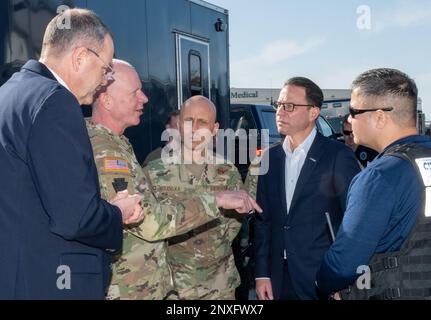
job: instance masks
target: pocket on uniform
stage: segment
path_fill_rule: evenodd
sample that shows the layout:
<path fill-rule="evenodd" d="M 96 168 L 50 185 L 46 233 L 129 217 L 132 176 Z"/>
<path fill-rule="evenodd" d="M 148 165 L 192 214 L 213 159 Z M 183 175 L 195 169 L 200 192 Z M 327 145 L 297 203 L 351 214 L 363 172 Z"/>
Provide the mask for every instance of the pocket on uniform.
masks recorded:
<path fill-rule="evenodd" d="M 67 253 L 61 255 L 61 265 L 69 267 L 72 274 L 98 274 L 102 273 L 102 263 L 101 259 L 98 255 L 94 254 L 78 253 Z"/>

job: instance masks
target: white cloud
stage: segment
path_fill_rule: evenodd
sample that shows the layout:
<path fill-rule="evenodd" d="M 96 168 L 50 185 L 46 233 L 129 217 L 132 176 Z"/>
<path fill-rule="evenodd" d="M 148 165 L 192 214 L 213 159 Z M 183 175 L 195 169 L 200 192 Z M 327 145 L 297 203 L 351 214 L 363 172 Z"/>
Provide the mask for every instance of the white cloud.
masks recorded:
<path fill-rule="evenodd" d="M 358 66 L 353 67 L 344 67 L 341 69 L 333 69 L 328 75 L 317 80 L 319 84 L 322 88 L 329 89 L 350 89 L 353 81 L 361 73 L 371 68 L 366 68 Z"/>
<path fill-rule="evenodd" d="M 391 28 L 402 28 L 421 25 L 431 24 L 431 3 L 427 1 L 427 4 L 423 1 L 418 2 L 412 1 L 402 1 L 394 8 L 386 11 L 380 14 L 374 12 L 371 7 L 371 11 L 372 23 L 374 24 L 373 29 L 378 32 Z"/>
<path fill-rule="evenodd" d="M 304 43 L 300 44 L 295 41 L 291 41 L 281 40 L 270 43 L 265 46 L 260 53 L 255 56 L 249 57 L 233 63 L 237 66 L 248 65 L 271 66 L 280 63 L 289 59 L 293 57 L 301 55 L 323 44 L 325 40 L 321 39 L 310 39 Z"/>
<path fill-rule="evenodd" d="M 267 44 L 258 54 L 238 60 L 231 60 L 231 85 L 239 84 L 243 87 L 248 86 L 261 86 L 268 87 L 269 83 L 266 81 L 270 78 L 278 82 L 277 71 L 284 70 L 281 66 L 287 62 L 292 58 L 300 56 L 309 52 L 323 45 L 326 41 L 322 38 L 313 38 L 300 43 L 296 41 L 284 40 L 280 40 Z M 261 79 L 264 75 L 268 75 L 268 79 Z M 284 75 L 280 77 L 284 79 Z"/>

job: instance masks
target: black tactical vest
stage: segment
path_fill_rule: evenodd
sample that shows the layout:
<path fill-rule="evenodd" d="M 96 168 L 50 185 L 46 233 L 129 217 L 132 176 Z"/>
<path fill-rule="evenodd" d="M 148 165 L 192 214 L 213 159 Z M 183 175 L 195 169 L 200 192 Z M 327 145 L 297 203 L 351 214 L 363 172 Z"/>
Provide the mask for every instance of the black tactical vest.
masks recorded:
<path fill-rule="evenodd" d="M 385 152 L 384 156 L 395 156 L 409 161 L 415 168 L 424 186 L 421 198 L 423 207 L 409 236 L 403 244 L 400 250 L 396 252 L 390 252 L 382 254 L 375 254 L 372 258 L 369 265 L 371 273 L 371 289 L 358 289 L 356 283 L 352 285 L 347 289 L 342 291 L 342 298 L 348 300 L 390 300 L 431 299 L 431 217 L 426 217 L 425 208 L 426 194 L 428 194 L 428 201 L 431 201 L 431 184 L 423 180 L 420 169 L 415 159 L 427 158 L 431 158 L 431 149 L 408 143 L 409 144 L 396 145 Z M 420 164 L 423 168 L 431 170 L 431 161 Z"/>

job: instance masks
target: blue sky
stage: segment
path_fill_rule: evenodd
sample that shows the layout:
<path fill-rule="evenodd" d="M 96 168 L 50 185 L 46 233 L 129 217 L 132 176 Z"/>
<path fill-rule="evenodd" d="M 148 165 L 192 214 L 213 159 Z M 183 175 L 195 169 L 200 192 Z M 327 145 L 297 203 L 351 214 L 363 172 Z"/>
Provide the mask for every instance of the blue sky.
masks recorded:
<path fill-rule="evenodd" d="M 292 76 L 301 75 L 312 79 L 325 89 L 349 89 L 353 79 L 362 72 L 372 68 L 381 67 L 397 68 L 411 76 L 417 83 L 427 121 L 431 119 L 431 0 L 371 0 L 367 1 L 341 0 L 304 0 L 300 1 L 286 0 L 208 0 L 213 3 L 229 10 L 230 20 L 230 45 L 231 87 L 260 87 L 264 88 L 281 87 L 283 81 Z"/>

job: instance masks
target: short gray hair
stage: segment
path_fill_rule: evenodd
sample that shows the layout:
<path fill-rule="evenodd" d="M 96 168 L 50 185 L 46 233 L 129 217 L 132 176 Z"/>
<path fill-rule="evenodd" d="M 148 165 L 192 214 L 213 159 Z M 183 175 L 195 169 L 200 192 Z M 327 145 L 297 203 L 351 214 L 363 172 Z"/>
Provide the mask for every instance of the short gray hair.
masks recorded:
<path fill-rule="evenodd" d="M 372 107 L 393 107 L 394 109 L 390 114 L 393 120 L 400 125 L 405 126 L 416 126 L 418 91 L 415 81 L 406 74 L 396 69 L 384 68 L 380 68 L 367 71 L 358 76 L 353 83 L 353 90 L 359 88 L 362 96 L 370 98 L 380 99 L 389 105 Z"/>
<path fill-rule="evenodd" d="M 67 9 L 53 18 L 48 25 L 44 35 L 41 55 L 44 56 L 49 48 L 51 54 L 58 55 L 71 49 L 78 46 L 90 46 L 97 49 L 101 48 L 107 35 L 113 36 L 112 35 L 108 28 L 94 12 L 90 10 L 74 8 L 76 9 Z M 70 28 L 58 28 L 66 18 L 70 18 Z"/>

